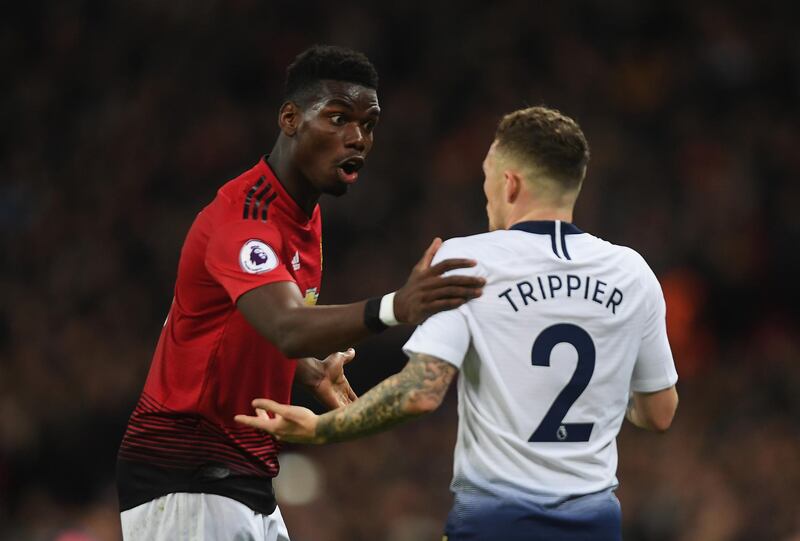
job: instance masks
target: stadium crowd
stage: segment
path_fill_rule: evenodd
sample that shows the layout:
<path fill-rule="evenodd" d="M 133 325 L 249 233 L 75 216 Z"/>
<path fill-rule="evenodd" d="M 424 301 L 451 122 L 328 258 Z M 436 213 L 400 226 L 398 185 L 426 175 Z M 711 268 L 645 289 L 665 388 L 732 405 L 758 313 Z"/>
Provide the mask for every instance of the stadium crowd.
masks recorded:
<path fill-rule="evenodd" d="M 350 301 L 396 288 L 432 237 L 472 234 L 486 228 L 480 164 L 501 114 L 526 104 L 546 103 L 579 120 L 593 149 L 588 178 L 575 215 L 579 227 L 642 252 L 661 278 L 667 300 L 669 330 L 680 378 L 681 405 L 673 429 L 662 437 L 625 427 L 620 436 L 620 488 L 626 539 L 633 541 L 800 541 L 800 251 L 800 47 L 786 1 L 758 5 L 742 1 L 647 3 L 630 1 L 459 3 L 446 2 L 353 4 L 202 0 L 121 2 L 32 0 L 8 5 L 0 22 L 2 48 L 0 177 L 0 540 L 111 541 L 120 536 L 113 473 L 116 449 L 140 389 L 169 303 L 181 242 L 194 216 L 223 182 L 255 163 L 274 138 L 284 68 L 296 53 L 314 41 L 348 45 L 366 52 L 380 71 L 382 118 L 364 175 L 345 198 L 323 200 L 325 272 L 320 303 Z M 305 504 L 280 503 L 294 541 L 438 540 L 448 508 L 455 411 L 453 398 L 437 415 L 371 439 L 321 448 L 296 448 L 321 471 L 321 490 Z M 400 348 L 409 331 L 397 329 L 365 342 L 347 373 L 359 393 L 404 364 Z"/>

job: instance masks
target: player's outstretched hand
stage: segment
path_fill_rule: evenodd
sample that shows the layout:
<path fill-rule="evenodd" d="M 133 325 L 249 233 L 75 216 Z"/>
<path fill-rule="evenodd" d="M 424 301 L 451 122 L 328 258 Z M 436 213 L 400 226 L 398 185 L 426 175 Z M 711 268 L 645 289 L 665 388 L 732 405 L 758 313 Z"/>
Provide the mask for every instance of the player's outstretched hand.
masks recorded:
<path fill-rule="evenodd" d="M 234 421 L 272 434 L 277 440 L 298 443 L 322 443 L 322 440 L 316 437 L 316 429 L 318 417 L 314 412 L 304 407 L 280 404 L 268 399 L 256 399 L 251 403 L 256 412 L 256 416 L 242 415 L 236 415 Z M 269 416 L 268 412 L 273 414 L 273 418 Z"/>
<path fill-rule="evenodd" d="M 311 390 L 317 400 L 330 409 L 335 409 L 348 404 L 356 400 L 357 396 L 351 387 L 344 373 L 344 366 L 355 357 L 355 351 L 352 347 L 346 351 L 332 354 L 320 363 L 322 370 L 322 376 Z"/>
<path fill-rule="evenodd" d="M 454 275 L 443 277 L 444 273 L 456 269 L 476 266 L 476 261 L 468 259 L 447 259 L 431 266 L 432 259 L 443 242 L 438 236 L 433 241 L 420 260 L 414 267 L 405 285 L 398 290 L 394 298 L 394 306 L 395 316 L 400 323 L 419 324 L 435 313 L 455 308 L 481 295 L 485 280 L 479 277 Z"/>

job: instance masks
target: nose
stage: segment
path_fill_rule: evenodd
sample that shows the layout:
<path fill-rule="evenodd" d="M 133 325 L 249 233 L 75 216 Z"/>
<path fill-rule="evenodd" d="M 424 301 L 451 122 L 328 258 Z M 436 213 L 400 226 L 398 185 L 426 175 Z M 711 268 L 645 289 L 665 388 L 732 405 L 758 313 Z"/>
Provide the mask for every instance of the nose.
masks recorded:
<path fill-rule="evenodd" d="M 346 147 L 355 149 L 362 153 L 366 149 L 368 142 L 368 135 L 360 125 L 356 124 L 352 124 L 346 132 L 344 142 Z"/>

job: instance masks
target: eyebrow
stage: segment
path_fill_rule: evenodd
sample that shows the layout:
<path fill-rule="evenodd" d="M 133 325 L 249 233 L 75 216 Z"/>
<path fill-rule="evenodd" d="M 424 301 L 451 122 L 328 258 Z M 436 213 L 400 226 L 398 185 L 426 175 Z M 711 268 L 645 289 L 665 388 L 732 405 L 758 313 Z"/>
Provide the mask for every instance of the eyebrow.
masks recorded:
<path fill-rule="evenodd" d="M 324 107 L 335 106 L 340 106 L 345 108 L 351 111 L 355 110 L 355 108 L 350 100 L 344 99 L 345 98 L 332 97 L 325 102 Z M 380 115 L 380 108 L 377 104 L 373 104 L 368 110 L 368 114 L 378 116 Z"/>
<path fill-rule="evenodd" d="M 325 101 L 325 107 L 332 105 L 337 105 L 345 107 L 351 110 L 354 108 L 351 102 L 347 100 L 340 98 L 333 97 Z"/>

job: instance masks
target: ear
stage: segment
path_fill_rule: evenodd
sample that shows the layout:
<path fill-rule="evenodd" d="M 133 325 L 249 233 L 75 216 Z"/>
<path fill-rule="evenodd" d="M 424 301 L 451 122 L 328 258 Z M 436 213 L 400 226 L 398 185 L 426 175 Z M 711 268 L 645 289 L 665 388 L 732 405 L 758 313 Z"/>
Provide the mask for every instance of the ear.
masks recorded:
<path fill-rule="evenodd" d="M 287 101 L 280 107 L 278 118 L 278 124 L 282 132 L 291 138 L 297 131 L 301 118 L 301 112 L 295 102 Z"/>
<path fill-rule="evenodd" d="M 519 197 L 522 187 L 522 180 L 517 173 L 512 170 L 504 170 L 505 187 L 504 185 L 506 203 L 513 204 Z"/>

